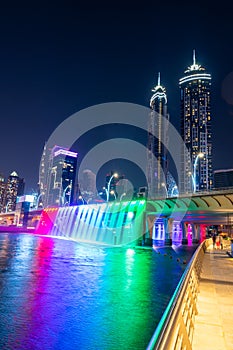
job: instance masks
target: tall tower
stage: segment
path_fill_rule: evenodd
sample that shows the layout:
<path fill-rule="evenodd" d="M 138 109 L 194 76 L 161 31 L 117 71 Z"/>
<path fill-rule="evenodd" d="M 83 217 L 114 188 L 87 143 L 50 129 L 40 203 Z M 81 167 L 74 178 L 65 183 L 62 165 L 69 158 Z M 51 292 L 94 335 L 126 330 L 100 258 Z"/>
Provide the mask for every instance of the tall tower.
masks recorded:
<path fill-rule="evenodd" d="M 4 204 L 5 199 L 6 183 L 5 183 L 3 175 L 0 174 L 0 213 L 4 211 L 5 209 L 5 202 Z"/>
<path fill-rule="evenodd" d="M 167 150 L 164 144 L 167 144 L 167 138 L 168 124 L 169 116 L 167 112 L 167 97 L 165 88 L 161 85 L 160 80 L 160 74 L 159 72 L 157 85 L 152 89 L 153 94 L 150 100 L 150 105 L 151 111 L 149 119 L 148 132 L 147 155 L 147 166 L 148 188 L 148 195 L 152 198 L 160 197 L 166 195 L 167 187 L 166 181 L 167 177 Z M 157 137 L 152 136 L 157 134 Z"/>
<path fill-rule="evenodd" d="M 182 158 L 181 181 L 181 189 L 184 193 L 200 191 L 207 191 L 211 189 L 213 180 L 212 177 L 212 148 L 211 125 L 211 110 L 210 106 L 211 82 L 211 75 L 207 73 L 203 67 L 196 62 L 195 49 L 193 52 L 193 63 L 184 73 L 185 75 L 179 80 L 180 92 L 181 118 L 181 134 L 184 144 L 189 152 L 189 156 L 188 158 L 184 151 L 184 147 L 182 147 L 181 154 Z M 192 170 L 190 175 L 190 169 Z"/>
<path fill-rule="evenodd" d="M 47 178 L 48 184 L 46 184 L 45 199 L 45 206 L 58 206 L 69 205 L 73 204 L 77 162 L 77 153 L 71 151 L 65 148 L 58 146 L 54 146 L 50 154 L 48 169 L 48 174 Z"/>
<path fill-rule="evenodd" d="M 6 185 L 4 201 L 4 205 L 5 209 L 6 212 L 15 211 L 16 205 L 17 196 L 19 196 L 23 195 L 25 183 L 23 178 L 19 178 L 18 174 L 14 171 L 9 175 Z"/>
<path fill-rule="evenodd" d="M 46 142 L 43 149 L 43 151 L 40 165 L 39 174 L 39 184 L 38 182 L 39 188 L 39 193 L 41 193 L 46 190 L 47 177 L 46 166 L 46 165 L 48 161 L 48 154 L 46 144 Z"/>

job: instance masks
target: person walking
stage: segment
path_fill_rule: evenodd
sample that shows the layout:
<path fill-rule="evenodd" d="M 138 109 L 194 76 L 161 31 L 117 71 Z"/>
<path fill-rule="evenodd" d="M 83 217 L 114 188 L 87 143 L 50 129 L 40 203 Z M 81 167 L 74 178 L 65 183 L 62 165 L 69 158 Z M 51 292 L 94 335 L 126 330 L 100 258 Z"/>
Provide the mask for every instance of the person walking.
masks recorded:
<path fill-rule="evenodd" d="M 222 235 L 219 235 L 219 238 L 220 248 L 223 249 L 223 239 Z"/>
<path fill-rule="evenodd" d="M 216 249 L 220 249 L 220 244 L 219 235 L 216 235 L 216 239 L 215 246 L 216 244 Z"/>
<path fill-rule="evenodd" d="M 216 239 L 216 235 L 217 234 L 213 233 L 212 237 L 213 245 L 214 250 L 215 249 Z"/>

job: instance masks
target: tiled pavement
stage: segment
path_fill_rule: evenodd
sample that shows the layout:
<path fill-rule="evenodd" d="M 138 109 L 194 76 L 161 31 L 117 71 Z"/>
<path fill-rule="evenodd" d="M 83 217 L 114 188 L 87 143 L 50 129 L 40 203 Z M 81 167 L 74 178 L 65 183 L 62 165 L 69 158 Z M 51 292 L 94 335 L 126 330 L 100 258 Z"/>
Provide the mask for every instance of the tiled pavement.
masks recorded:
<path fill-rule="evenodd" d="M 223 250 L 213 249 L 211 244 L 204 256 L 204 258 L 199 287 L 199 291 L 197 301 L 197 305 L 198 313 L 195 318 L 194 331 L 192 345 L 192 350 L 233 350 L 233 258 L 230 258 L 227 252 L 231 250 L 229 245 L 225 246 Z"/>

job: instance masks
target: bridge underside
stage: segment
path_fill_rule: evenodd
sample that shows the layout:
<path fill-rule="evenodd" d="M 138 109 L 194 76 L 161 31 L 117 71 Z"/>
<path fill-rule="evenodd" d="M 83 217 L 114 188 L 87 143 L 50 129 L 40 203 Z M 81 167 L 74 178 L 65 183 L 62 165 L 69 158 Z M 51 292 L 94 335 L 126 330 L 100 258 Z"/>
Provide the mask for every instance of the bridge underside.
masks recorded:
<path fill-rule="evenodd" d="M 188 244 L 188 236 L 191 236 L 192 243 L 196 243 L 206 236 L 206 226 L 213 226 L 224 225 L 230 227 L 233 223 L 233 193 L 223 194 L 205 195 L 189 197 L 182 197 L 161 199 L 153 201 L 148 200 L 146 208 L 146 219 L 148 230 L 148 236 L 154 241 L 161 239 L 162 236 L 168 244 L 171 244 L 176 235 L 176 231 L 182 235 L 182 244 Z"/>
<path fill-rule="evenodd" d="M 203 224 L 207 226 L 216 225 L 233 225 L 233 211 L 232 213 L 226 212 L 218 213 L 204 212 L 203 211 L 194 213 L 191 212 L 175 214 L 170 216 L 162 214 L 158 214 L 157 212 L 146 212 L 147 216 L 154 218 L 154 222 L 155 221 L 160 218 L 171 218 L 174 220 L 182 222 L 186 222 L 190 224 L 196 223 L 197 224 Z"/>
<path fill-rule="evenodd" d="M 196 223 L 210 225 L 219 225 L 217 224 L 230 225 L 233 221 L 233 193 L 225 193 L 223 194 L 213 194 L 197 196 L 197 195 L 190 197 L 182 197 L 162 199 L 153 201 L 147 201 L 147 205 L 146 210 L 149 215 L 153 215 L 156 217 L 166 217 L 181 221 L 185 221 L 191 223 Z"/>

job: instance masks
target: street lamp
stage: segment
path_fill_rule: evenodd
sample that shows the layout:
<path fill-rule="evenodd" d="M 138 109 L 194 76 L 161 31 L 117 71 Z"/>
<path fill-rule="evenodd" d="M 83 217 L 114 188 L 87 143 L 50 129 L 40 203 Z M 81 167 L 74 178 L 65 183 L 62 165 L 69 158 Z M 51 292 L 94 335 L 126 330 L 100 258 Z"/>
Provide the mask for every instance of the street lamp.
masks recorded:
<path fill-rule="evenodd" d="M 67 189 L 70 188 L 71 190 L 71 184 L 70 184 L 67 186 L 66 187 L 63 192 L 62 199 L 62 206 L 64 206 L 65 202 L 65 198 Z M 70 205 L 70 200 L 71 192 L 69 195 L 69 202 L 68 202 Z"/>
<path fill-rule="evenodd" d="M 204 156 L 205 155 L 201 152 L 199 153 L 198 153 L 194 163 L 193 176 L 192 175 L 193 185 L 193 191 L 195 194 L 196 190 L 196 169 L 198 161 L 199 158 L 203 158 Z"/>
<path fill-rule="evenodd" d="M 107 199 L 107 192 L 108 194 L 106 187 L 101 188 L 105 191 L 106 197 Z M 99 194 L 103 194 L 103 192 L 102 192 Z"/>
<path fill-rule="evenodd" d="M 116 174 L 115 172 L 110 178 L 108 183 L 106 192 L 107 196 L 107 203 L 109 201 L 109 197 L 110 189 L 111 182 L 114 177 L 117 178 L 118 176 L 117 172 Z"/>
<path fill-rule="evenodd" d="M 120 202 L 122 199 L 126 194 L 125 191 L 124 193 L 122 193 L 120 197 Z"/>
<path fill-rule="evenodd" d="M 174 191 L 178 189 L 177 185 L 174 185 L 171 192 L 171 196 L 173 196 L 174 192 Z"/>
<path fill-rule="evenodd" d="M 81 195 L 78 197 L 81 201 L 82 199 L 82 203 L 84 206 L 85 203 L 83 197 Z"/>
<path fill-rule="evenodd" d="M 41 192 L 37 198 L 36 207 L 36 209 L 38 209 L 39 201 L 40 198 L 42 198 L 40 197 L 46 193 L 42 192 Z"/>
<path fill-rule="evenodd" d="M 112 190 L 111 189 L 110 194 L 114 195 L 114 199 L 116 200 L 116 195 L 114 190 Z"/>
<path fill-rule="evenodd" d="M 9 201 L 8 201 L 6 205 L 5 212 L 6 214 L 8 212 L 8 208 L 9 204 L 12 204 L 11 200 Z"/>
<path fill-rule="evenodd" d="M 166 184 L 163 182 L 162 184 L 161 182 L 161 186 L 165 188 L 166 194 L 167 199 L 168 197 L 168 193 Z"/>

